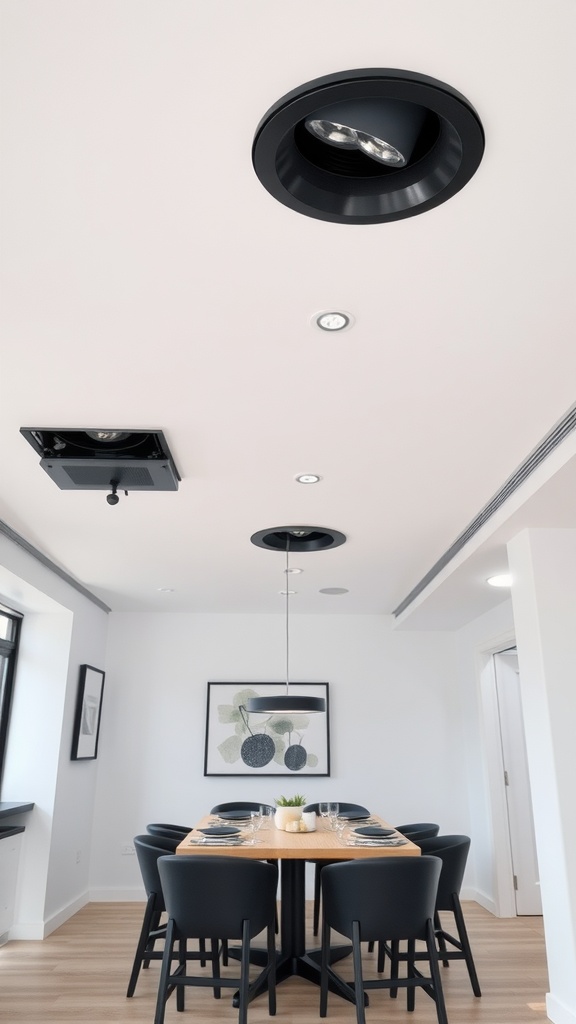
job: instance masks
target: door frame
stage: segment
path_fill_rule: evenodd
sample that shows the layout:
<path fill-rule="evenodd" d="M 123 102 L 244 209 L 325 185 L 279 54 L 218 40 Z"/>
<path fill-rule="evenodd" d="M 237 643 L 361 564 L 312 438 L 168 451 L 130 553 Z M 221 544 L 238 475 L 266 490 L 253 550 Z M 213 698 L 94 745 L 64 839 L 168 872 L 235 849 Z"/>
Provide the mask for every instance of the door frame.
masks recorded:
<path fill-rule="evenodd" d="M 511 630 L 492 639 L 489 643 L 477 648 L 477 672 L 485 768 L 486 772 L 491 819 L 494 857 L 494 900 L 493 913 L 500 917 L 517 917 L 513 878 L 513 864 L 508 819 L 508 810 L 504 776 L 504 766 L 500 730 L 500 719 L 497 695 L 494 655 L 516 645 L 515 631 Z"/>

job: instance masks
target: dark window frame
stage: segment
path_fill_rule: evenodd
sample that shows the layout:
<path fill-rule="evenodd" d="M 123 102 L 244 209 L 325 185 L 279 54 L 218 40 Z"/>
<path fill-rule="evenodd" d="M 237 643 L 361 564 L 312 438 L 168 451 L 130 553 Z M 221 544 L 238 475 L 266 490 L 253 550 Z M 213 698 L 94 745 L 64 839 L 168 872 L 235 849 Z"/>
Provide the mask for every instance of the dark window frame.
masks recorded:
<path fill-rule="evenodd" d="M 0 658 L 5 664 L 5 675 L 0 677 L 0 787 L 1 787 L 8 737 L 11 711 L 15 682 L 19 643 L 21 632 L 22 614 L 0 605 L 0 618 L 10 620 L 12 624 L 11 638 L 7 640 L 0 637 Z"/>

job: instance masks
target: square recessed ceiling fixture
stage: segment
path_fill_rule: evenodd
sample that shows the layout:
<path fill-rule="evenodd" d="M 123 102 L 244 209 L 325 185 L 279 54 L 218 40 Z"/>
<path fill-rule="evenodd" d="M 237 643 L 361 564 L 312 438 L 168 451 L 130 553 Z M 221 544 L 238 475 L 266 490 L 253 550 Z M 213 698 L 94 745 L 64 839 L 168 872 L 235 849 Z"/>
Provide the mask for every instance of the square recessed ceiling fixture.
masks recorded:
<path fill-rule="evenodd" d="M 117 489 L 125 491 L 177 491 L 180 478 L 162 431 L 118 429 L 21 428 L 21 433 L 40 456 L 40 464 L 60 489 L 91 490 L 111 490 L 115 498 Z"/>

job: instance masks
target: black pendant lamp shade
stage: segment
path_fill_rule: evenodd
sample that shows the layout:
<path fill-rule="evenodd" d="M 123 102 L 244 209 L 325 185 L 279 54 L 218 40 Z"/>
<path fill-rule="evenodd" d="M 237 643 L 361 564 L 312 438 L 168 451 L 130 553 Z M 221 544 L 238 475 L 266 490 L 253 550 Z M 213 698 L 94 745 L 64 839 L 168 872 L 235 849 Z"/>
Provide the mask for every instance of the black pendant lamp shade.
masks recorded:
<path fill-rule="evenodd" d="M 440 205 L 464 187 L 480 165 L 484 150 L 484 132 L 478 115 L 466 98 L 447 84 L 422 74 L 396 69 L 356 69 L 314 79 L 285 95 L 266 112 L 256 131 L 253 147 L 253 165 L 261 183 L 279 202 L 300 213 L 322 220 L 354 224 L 379 223 L 415 215 Z"/>
<path fill-rule="evenodd" d="M 286 551 L 285 573 L 288 577 L 290 551 L 317 551 L 343 544 L 347 537 L 338 531 L 308 526 L 287 526 L 262 530 L 252 535 L 251 542 L 257 546 L 276 551 Z M 302 695 L 291 691 L 289 679 L 289 593 L 288 584 L 286 579 L 285 590 L 286 690 L 285 695 L 249 698 L 246 705 L 246 712 L 264 714 L 283 714 L 287 715 L 321 713 L 327 711 L 325 698 Z"/>
<path fill-rule="evenodd" d="M 307 696 L 289 693 L 289 695 L 248 698 L 246 708 L 249 713 L 274 714 L 284 713 L 289 714 L 305 714 L 326 712 L 326 703 L 324 698 Z"/>

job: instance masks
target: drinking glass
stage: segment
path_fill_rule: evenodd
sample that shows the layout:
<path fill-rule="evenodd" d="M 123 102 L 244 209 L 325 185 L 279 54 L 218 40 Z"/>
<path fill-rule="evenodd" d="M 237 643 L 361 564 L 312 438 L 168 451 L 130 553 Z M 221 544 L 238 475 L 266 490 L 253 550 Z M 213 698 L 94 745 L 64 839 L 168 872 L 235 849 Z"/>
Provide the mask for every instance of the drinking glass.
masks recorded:
<path fill-rule="evenodd" d="M 260 811 L 251 810 L 249 813 L 249 820 L 247 824 L 247 830 L 250 842 L 256 842 L 255 837 L 256 833 L 260 827 L 262 819 Z"/>
<path fill-rule="evenodd" d="M 269 805 L 261 805 L 260 810 L 260 827 L 267 829 L 272 827 L 275 812 L 273 807 Z"/>
<path fill-rule="evenodd" d="M 330 806 L 328 802 L 320 802 L 318 806 L 319 806 L 319 813 L 322 818 L 326 819 L 329 815 L 329 808 Z"/>
<path fill-rule="evenodd" d="M 339 802 L 328 802 L 328 815 L 330 827 L 333 829 L 335 829 L 338 816 L 339 812 Z"/>

